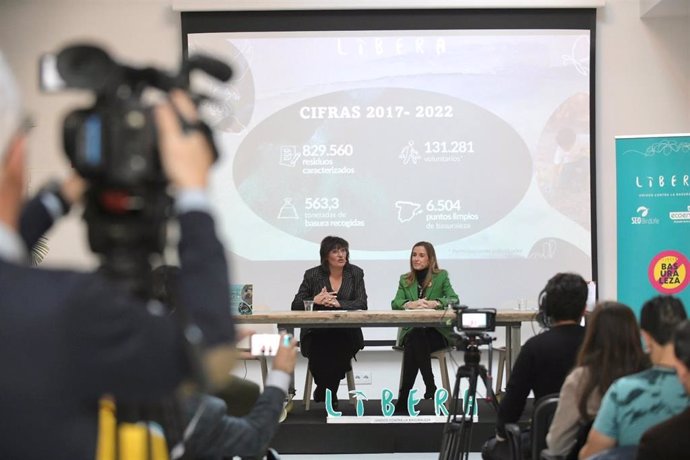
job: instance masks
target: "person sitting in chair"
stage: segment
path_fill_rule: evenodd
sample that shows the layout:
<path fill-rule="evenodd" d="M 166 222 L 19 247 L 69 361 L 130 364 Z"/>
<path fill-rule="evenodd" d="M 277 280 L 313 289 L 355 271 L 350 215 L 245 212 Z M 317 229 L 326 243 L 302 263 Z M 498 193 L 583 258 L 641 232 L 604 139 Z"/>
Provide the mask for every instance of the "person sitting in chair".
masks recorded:
<path fill-rule="evenodd" d="M 584 337 L 584 328 L 579 324 L 585 311 L 588 289 L 586 282 L 580 275 L 569 273 L 558 273 L 549 280 L 539 296 L 539 310 L 538 318 L 541 324 L 546 325 L 546 331 L 529 339 L 523 346 L 512 369 L 504 397 L 500 403 L 496 428 L 496 438 L 489 441 L 484 447 L 482 454 L 484 459 L 500 459 L 509 457 L 509 447 L 506 442 L 505 424 L 517 422 L 523 411 L 528 395 L 533 391 L 535 401 L 549 394 L 558 393 L 567 375 L 574 366 L 577 354 Z"/>
<path fill-rule="evenodd" d="M 645 432 L 640 441 L 637 460 L 677 459 L 686 457 L 690 451 L 690 439 L 687 435 L 690 424 L 690 407 L 679 414 Z M 690 321 L 685 320 L 676 328 L 674 341 L 675 365 L 677 375 L 686 392 L 690 395 Z"/>
<path fill-rule="evenodd" d="M 346 240 L 335 236 L 327 236 L 321 241 L 320 252 L 321 264 L 305 271 L 303 280 L 291 305 L 291 310 L 304 310 L 304 300 L 314 300 L 313 310 L 367 310 L 367 298 L 363 270 L 349 262 L 349 245 Z M 338 404 L 337 393 L 340 382 L 351 369 L 350 361 L 364 345 L 361 328 L 301 328 L 300 345 L 302 354 L 309 359 L 308 366 L 316 384 L 313 396 L 316 402 L 325 401 L 326 389 L 331 389 L 333 407 L 337 409 Z"/>
<path fill-rule="evenodd" d="M 589 316 L 584 341 L 577 359 L 577 366 L 567 377 L 560 391 L 557 409 L 550 426 L 546 441 L 549 455 L 567 458 L 577 458 L 577 454 L 584 443 L 589 429 L 599 409 L 602 396 L 614 381 L 623 376 L 642 371 L 650 365 L 642 349 L 639 329 L 635 315 L 629 307 L 620 302 L 601 302 Z"/>
<path fill-rule="evenodd" d="M 393 310 L 416 309 L 443 309 L 449 304 L 458 302 L 458 297 L 453 289 L 446 271 L 439 268 L 433 244 L 426 242 L 418 242 L 413 246 L 410 257 L 410 272 L 401 275 L 396 295 L 391 304 Z M 450 327 L 406 327 L 401 329 L 398 340 L 404 347 L 401 385 L 396 406 L 396 413 L 407 414 L 407 400 L 419 370 L 426 387 L 423 399 L 433 399 L 436 387 L 431 366 L 431 353 L 448 347 L 452 332 Z"/>
<path fill-rule="evenodd" d="M 676 375 L 674 366 L 676 362 L 674 351 L 673 334 L 678 324 L 687 318 L 684 306 L 680 300 L 671 296 L 657 296 L 644 303 L 640 316 L 640 328 L 653 365 L 650 369 L 621 378 L 614 382 L 605 394 L 586 443 L 578 455 L 582 460 L 611 448 L 637 445 L 643 433 L 651 427 L 658 424 L 687 409 L 690 401 Z"/>

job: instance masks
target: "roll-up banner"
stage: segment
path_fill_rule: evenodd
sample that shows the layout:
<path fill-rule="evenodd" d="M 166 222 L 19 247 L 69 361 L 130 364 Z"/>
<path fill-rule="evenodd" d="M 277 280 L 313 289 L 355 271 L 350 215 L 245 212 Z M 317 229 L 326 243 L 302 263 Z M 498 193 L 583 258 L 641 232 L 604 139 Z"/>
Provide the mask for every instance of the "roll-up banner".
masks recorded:
<path fill-rule="evenodd" d="M 690 291 L 687 287 L 690 280 L 688 269 L 690 253 L 690 134 L 668 134 L 666 135 L 622 136 L 616 137 L 617 195 L 617 267 L 618 281 L 617 288 L 618 300 L 630 306 L 638 314 L 644 302 L 654 296 L 661 294 L 679 296 L 683 301 L 687 310 L 690 305 Z"/>

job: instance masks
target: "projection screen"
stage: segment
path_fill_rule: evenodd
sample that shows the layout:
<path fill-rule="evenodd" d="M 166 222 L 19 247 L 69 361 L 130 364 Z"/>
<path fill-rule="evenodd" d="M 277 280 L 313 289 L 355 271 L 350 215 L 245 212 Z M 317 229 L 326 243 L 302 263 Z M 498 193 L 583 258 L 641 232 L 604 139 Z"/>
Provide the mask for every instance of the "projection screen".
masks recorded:
<path fill-rule="evenodd" d="M 560 270 L 580 273 L 586 280 L 596 280 L 594 141 L 594 10 L 394 10 L 183 13 L 183 45 L 187 54 L 207 53 L 226 61 L 234 68 L 234 79 L 224 86 L 205 80 L 198 82 L 213 99 L 204 112 L 213 126 L 222 155 L 213 177 L 212 195 L 221 234 L 229 248 L 233 284 L 253 284 L 255 306 L 278 310 L 288 310 L 306 269 L 319 264 L 319 243 L 325 235 L 338 235 L 350 242 L 350 262 L 364 269 L 370 309 L 388 310 L 401 274 L 409 270 L 410 251 L 415 241 L 428 241 L 435 245 L 440 267 L 447 270 L 462 303 L 474 307 L 515 308 L 520 302 L 536 308 L 537 296 L 547 279 Z M 394 338 L 394 330 L 366 330 L 367 338 Z"/>

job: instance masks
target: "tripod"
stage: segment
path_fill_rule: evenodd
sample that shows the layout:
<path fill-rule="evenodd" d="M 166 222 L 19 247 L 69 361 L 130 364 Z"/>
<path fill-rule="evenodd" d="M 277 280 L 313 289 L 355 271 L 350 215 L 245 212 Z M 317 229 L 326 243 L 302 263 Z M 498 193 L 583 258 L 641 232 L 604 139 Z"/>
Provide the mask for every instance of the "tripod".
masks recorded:
<path fill-rule="evenodd" d="M 497 413 L 498 405 L 492 387 L 492 378 L 485 367 L 479 364 L 480 360 L 480 354 L 477 342 L 489 344 L 492 339 L 487 335 L 470 337 L 462 337 L 465 352 L 464 357 L 464 365 L 460 366 L 457 371 L 452 397 L 452 403 L 447 422 L 444 427 L 439 460 L 445 460 L 468 459 L 472 432 L 473 418 L 473 407 L 476 403 L 477 378 L 481 378 L 486 388 L 486 398 Z M 468 378 L 469 387 L 460 415 L 458 415 L 461 381 Z M 491 352 L 488 357 L 491 359 Z"/>

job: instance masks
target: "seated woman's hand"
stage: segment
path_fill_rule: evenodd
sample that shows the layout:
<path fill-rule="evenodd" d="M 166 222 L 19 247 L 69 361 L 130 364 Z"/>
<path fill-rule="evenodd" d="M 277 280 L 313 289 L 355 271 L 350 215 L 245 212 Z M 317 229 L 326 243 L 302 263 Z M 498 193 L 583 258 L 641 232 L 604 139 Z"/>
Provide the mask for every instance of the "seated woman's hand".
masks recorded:
<path fill-rule="evenodd" d="M 340 306 L 340 304 L 335 296 L 332 297 L 328 299 L 327 299 L 324 305 L 327 307 L 334 308 L 339 308 Z"/>
<path fill-rule="evenodd" d="M 341 307 L 337 299 L 337 294 L 334 292 L 328 292 L 325 287 L 314 297 L 314 302 L 323 306 L 332 308 L 336 308 Z"/>
<path fill-rule="evenodd" d="M 337 294 L 334 292 L 325 292 L 324 295 L 325 295 L 323 305 L 330 308 L 336 308 L 340 307 L 340 305 L 337 299 Z"/>
<path fill-rule="evenodd" d="M 418 299 L 420 300 L 410 301 L 405 304 L 405 309 L 433 309 L 437 308 L 440 304 L 440 302 L 436 300 Z"/>
<path fill-rule="evenodd" d="M 325 305 L 329 297 L 329 295 L 325 287 L 324 287 L 313 299 L 316 304 Z"/>
<path fill-rule="evenodd" d="M 439 307 L 441 304 L 438 300 L 433 300 L 421 299 L 421 300 L 423 307 L 419 307 L 422 308 L 431 309 L 435 309 Z"/>
<path fill-rule="evenodd" d="M 418 299 L 420 300 L 410 301 L 406 302 L 404 306 L 406 310 L 407 309 L 420 309 L 424 308 L 422 302 L 423 299 Z"/>

